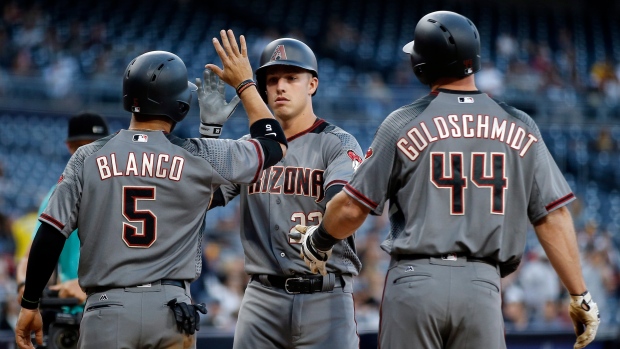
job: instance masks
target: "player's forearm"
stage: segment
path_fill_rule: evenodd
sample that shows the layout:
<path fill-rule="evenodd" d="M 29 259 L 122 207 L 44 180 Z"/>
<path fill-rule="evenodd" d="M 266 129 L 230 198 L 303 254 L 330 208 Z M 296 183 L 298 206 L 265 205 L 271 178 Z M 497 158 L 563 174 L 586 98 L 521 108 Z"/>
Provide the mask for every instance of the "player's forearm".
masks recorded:
<path fill-rule="evenodd" d="M 33 241 L 27 267 L 26 276 L 26 282 L 22 300 L 22 307 L 29 309 L 35 309 L 38 305 L 39 300 L 44 289 L 56 266 L 64 245 L 66 238 L 52 226 L 44 222 L 39 228 Z"/>
<path fill-rule="evenodd" d="M 259 94 L 256 86 L 250 86 L 243 91 L 240 95 L 240 97 L 247 114 L 250 126 L 255 122 L 260 119 L 268 118 L 275 119 L 265 103 Z"/>
<path fill-rule="evenodd" d="M 552 212 L 535 225 L 535 230 L 539 240 L 546 253 L 548 258 L 559 277 L 565 286 L 571 294 L 581 294 L 587 289 L 583 278 L 577 242 L 572 220 L 570 213 L 566 207 L 561 208 Z"/>
<path fill-rule="evenodd" d="M 345 192 L 341 190 L 328 204 L 322 224 L 326 231 L 335 238 L 341 240 L 353 235 L 356 230 L 362 225 L 370 210 L 357 201 L 353 199 Z"/>

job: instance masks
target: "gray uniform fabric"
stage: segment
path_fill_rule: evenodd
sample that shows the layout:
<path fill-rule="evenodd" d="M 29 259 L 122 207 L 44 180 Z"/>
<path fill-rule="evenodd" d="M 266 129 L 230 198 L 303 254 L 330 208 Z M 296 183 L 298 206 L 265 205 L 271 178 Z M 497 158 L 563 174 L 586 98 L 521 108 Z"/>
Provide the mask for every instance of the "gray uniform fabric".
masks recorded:
<path fill-rule="evenodd" d="M 117 288 L 102 292 L 93 293 L 88 297 L 80 327 L 79 348 L 196 348 L 195 336 L 186 334 L 178 331 L 174 315 L 166 304 L 171 299 L 175 299 L 179 302 L 192 303 L 188 287 L 184 288 L 156 283 L 149 286 Z M 145 321 L 135 322 L 139 319 L 148 319 Z"/>
<path fill-rule="evenodd" d="M 394 258 L 409 254 L 439 257 L 451 253 L 463 256 L 486 258 L 498 263 L 518 263 L 523 253 L 528 221 L 535 222 L 554 210 L 574 200 L 574 196 L 546 147 L 535 123 L 528 115 L 501 102 L 495 101 L 483 93 L 439 90 L 395 111 L 382 123 L 362 164 L 344 190 L 351 196 L 371 209 L 372 214 L 380 214 L 389 201 L 390 234 L 381 247 Z M 389 328 L 391 333 L 402 326 L 395 323 L 393 315 L 385 316 L 394 301 L 391 270 L 386 283 L 380 339 L 385 348 L 392 348 L 383 330 Z M 427 299 L 416 294 L 417 288 L 401 288 L 415 305 L 423 310 Z M 487 317 L 478 324 L 483 328 L 493 328 L 496 318 Z M 436 290 L 447 287 L 453 278 L 433 282 Z M 396 335 L 404 342 L 413 341 L 410 330 Z M 501 315 L 500 304 L 496 303 L 494 310 Z M 444 330 L 437 326 L 435 335 Z M 434 311 L 435 317 L 446 312 L 442 312 Z M 463 317 L 473 315 L 462 313 Z M 421 345 L 420 348 L 434 348 Z"/>
<path fill-rule="evenodd" d="M 310 274 L 309 269 L 299 257 L 300 245 L 289 239 L 288 234 L 295 225 L 314 225 L 321 222 L 326 205 L 325 192 L 331 185 L 345 185 L 361 161 L 361 149 L 353 136 L 321 119 L 317 120 L 311 128 L 288 139 L 289 147 L 285 158 L 269 169 L 263 171 L 258 181 L 251 185 L 224 185 L 220 187 L 226 203 L 240 194 L 242 212 L 241 235 L 245 258 L 245 269 L 248 274 L 286 276 Z M 253 280 L 246 290 L 235 332 L 234 348 L 326 348 L 324 339 L 329 338 L 343 339 L 337 348 L 357 348 L 359 344 L 353 310 L 352 287 L 348 284 L 343 294 L 342 288 L 336 288 L 332 291 L 305 295 L 291 295 L 280 289 L 270 288 Z M 326 269 L 330 274 L 357 275 L 362 265 L 356 254 L 353 236 L 336 245 Z M 295 333 L 285 329 L 281 326 L 289 327 L 291 316 L 298 317 L 306 324 L 316 324 L 311 326 L 302 325 Z M 330 324 L 335 313 L 339 315 L 333 319 L 338 325 Z M 320 335 L 312 333 L 321 326 Z M 273 308 L 264 305 L 273 303 Z M 265 317 L 274 318 L 266 322 Z M 352 278 L 347 277 L 349 284 Z"/>
<path fill-rule="evenodd" d="M 82 289 L 128 287 L 156 282 L 161 279 L 194 280 L 201 272 L 201 243 L 206 211 L 215 185 L 237 183 L 250 183 L 255 180 L 262 169 L 264 157 L 259 143 L 253 140 L 245 141 L 203 139 L 183 139 L 158 131 L 136 131 L 122 130 L 115 134 L 79 148 L 70 160 L 40 220 L 54 226 L 66 237 L 79 227 L 81 253 L 78 274 Z M 137 323 L 145 321 L 140 312 L 124 312 L 127 321 Z M 138 332 L 127 331 L 137 336 Z"/>

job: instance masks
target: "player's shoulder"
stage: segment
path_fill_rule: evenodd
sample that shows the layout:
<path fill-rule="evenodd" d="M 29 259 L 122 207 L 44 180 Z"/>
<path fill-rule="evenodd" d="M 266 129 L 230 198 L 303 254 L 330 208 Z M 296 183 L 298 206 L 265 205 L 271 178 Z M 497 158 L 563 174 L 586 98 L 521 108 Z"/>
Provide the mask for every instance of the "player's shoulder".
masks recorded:
<path fill-rule="evenodd" d="M 391 112 L 384 120 L 379 127 L 379 133 L 386 133 L 397 135 L 399 131 L 404 129 L 406 125 L 410 123 L 424 112 L 436 97 L 436 94 L 428 94 L 406 105 L 400 107 Z"/>
<path fill-rule="evenodd" d="M 386 121 L 393 119 L 405 119 L 409 121 L 417 117 L 425 110 L 426 110 L 431 103 L 436 97 L 438 95 L 430 93 L 406 105 L 400 107 L 393 111 L 386 117 Z"/>
<path fill-rule="evenodd" d="M 330 139 L 343 145 L 344 146 L 357 145 L 358 143 L 356 138 L 352 134 L 340 127 L 332 123 L 322 119 L 318 120 L 322 123 L 317 127 L 310 133 L 315 133 L 323 136 L 327 142 Z"/>
<path fill-rule="evenodd" d="M 488 96 L 493 101 L 502 109 L 509 115 L 515 118 L 520 121 L 527 126 L 535 130 L 538 130 L 538 127 L 535 122 L 534 119 L 525 112 L 515 107 L 510 105 L 505 102 L 494 97 Z"/>

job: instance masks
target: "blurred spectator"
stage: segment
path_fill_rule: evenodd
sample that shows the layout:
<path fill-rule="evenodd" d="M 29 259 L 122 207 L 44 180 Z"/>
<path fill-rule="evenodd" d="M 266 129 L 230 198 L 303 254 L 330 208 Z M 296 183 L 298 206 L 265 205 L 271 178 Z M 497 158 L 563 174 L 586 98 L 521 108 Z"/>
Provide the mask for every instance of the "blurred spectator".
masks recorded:
<path fill-rule="evenodd" d="M 59 53 L 54 58 L 51 65 L 47 67 L 43 70 L 43 74 L 44 80 L 47 86 L 48 95 L 55 99 L 61 99 L 67 97 L 68 94 L 74 90 L 73 84 L 78 68 L 77 62 L 72 57 Z"/>
<path fill-rule="evenodd" d="M 516 56 L 518 49 L 518 44 L 515 38 L 509 33 L 504 32 L 497 36 L 496 42 L 497 54 L 501 57 L 505 59 L 510 60 Z"/>
<path fill-rule="evenodd" d="M 504 92 L 504 79 L 503 75 L 495 66 L 493 62 L 489 61 L 483 62 L 481 71 L 476 74 L 475 77 L 476 85 L 478 86 L 479 90 L 488 94 L 495 97 L 500 97 Z"/>
<path fill-rule="evenodd" d="M 32 232 L 38 220 L 37 208 L 34 207 L 25 214 L 13 221 L 11 228 L 13 238 L 15 242 L 15 253 L 14 257 L 15 261 L 21 260 L 29 246 L 31 241 Z"/>
<path fill-rule="evenodd" d="M 4 214 L 0 211 L 0 259 L 4 256 L 13 256 L 15 252 L 15 243 L 12 232 L 10 219 Z"/>
<path fill-rule="evenodd" d="M 598 136 L 595 140 L 591 141 L 589 145 L 589 150 L 593 152 L 614 152 L 618 150 L 618 145 L 617 140 L 613 139 L 610 129 L 606 127 L 601 127 Z"/>
<path fill-rule="evenodd" d="M 387 87 L 381 74 L 377 72 L 373 72 L 367 75 L 363 75 L 363 85 L 365 110 L 367 115 L 374 118 L 383 118 L 388 114 L 391 107 L 392 97 L 392 91 Z"/>
<path fill-rule="evenodd" d="M 521 331 L 526 330 L 529 324 L 529 320 L 528 311 L 525 302 L 525 293 L 519 285 L 513 283 L 503 288 L 503 303 L 502 301 L 506 330 L 509 331 Z"/>
<path fill-rule="evenodd" d="M 537 322 L 544 321 L 545 313 L 545 308 L 548 302 L 554 302 L 559 299 L 560 291 L 560 281 L 549 262 L 543 249 L 539 245 L 528 253 L 527 261 L 523 265 L 520 270 L 518 278 L 520 284 L 526 292 L 524 300 L 531 322 Z"/>

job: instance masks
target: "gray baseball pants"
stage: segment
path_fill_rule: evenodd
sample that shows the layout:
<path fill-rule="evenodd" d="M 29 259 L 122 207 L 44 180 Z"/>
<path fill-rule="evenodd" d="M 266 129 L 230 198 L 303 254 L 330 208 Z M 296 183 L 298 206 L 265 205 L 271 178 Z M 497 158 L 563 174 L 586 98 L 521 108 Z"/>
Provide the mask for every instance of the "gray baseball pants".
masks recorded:
<path fill-rule="evenodd" d="M 448 260 L 429 258 L 409 260 L 397 260 L 393 258 L 386 278 L 382 303 L 379 336 L 379 349 L 479 349 L 484 348 L 505 349 L 504 325 L 501 310 L 500 279 L 497 267 L 483 262 L 467 261 L 465 257 L 460 257 L 456 260 Z"/>
<path fill-rule="evenodd" d="M 329 348 L 348 349 L 359 349 L 359 339 L 355 319 L 351 277 L 345 278 L 346 284 L 344 289 L 338 284 L 332 291 L 318 292 L 310 294 L 288 294 L 285 290 L 266 286 L 257 281 L 250 281 L 244 295 L 240 309 L 235 331 L 233 349 L 325 349 Z"/>
<path fill-rule="evenodd" d="M 175 348 L 183 349 L 196 347 L 195 335 L 189 335 L 179 332 L 172 310 L 165 304 L 175 297 L 178 302 L 191 303 L 188 285 L 184 289 L 177 286 L 154 283 L 149 287 L 133 287 L 117 288 L 90 294 L 87 299 L 81 324 L 78 348 L 89 349 L 127 349 L 150 348 Z"/>

